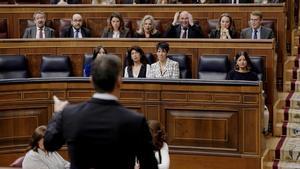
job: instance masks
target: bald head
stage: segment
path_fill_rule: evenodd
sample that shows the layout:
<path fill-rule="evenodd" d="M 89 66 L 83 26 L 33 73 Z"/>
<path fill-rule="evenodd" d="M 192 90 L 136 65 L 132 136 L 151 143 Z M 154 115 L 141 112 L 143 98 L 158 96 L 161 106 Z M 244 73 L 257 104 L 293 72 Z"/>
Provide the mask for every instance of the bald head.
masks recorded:
<path fill-rule="evenodd" d="M 179 21 L 181 26 L 184 27 L 188 27 L 189 25 L 189 18 L 191 14 L 190 13 L 186 11 L 182 11 L 179 16 Z"/>
<path fill-rule="evenodd" d="M 79 14 L 74 14 L 72 17 L 72 21 L 71 22 L 72 26 L 76 29 L 80 29 L 82 25 L 83 21 L 82 16 Z"/>

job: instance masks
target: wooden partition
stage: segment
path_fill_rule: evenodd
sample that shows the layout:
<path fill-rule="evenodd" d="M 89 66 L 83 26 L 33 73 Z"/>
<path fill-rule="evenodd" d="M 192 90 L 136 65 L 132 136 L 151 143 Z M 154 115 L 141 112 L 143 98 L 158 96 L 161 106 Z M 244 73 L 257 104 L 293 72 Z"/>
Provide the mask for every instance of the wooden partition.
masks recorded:
<path fill-rule="evenodd" d="M 188 56 L 189 67 L 192 73 L 192 78 L 197 79 L 198 61 L 201 55 L 209 55 L 224 54 L 228 55 L 231 61 L 237 52 L 243 50 L 248 52 L 250 56 L 261 56 L 265 57 L 266 78 L 265 83 L 265 90 L 267 94 L 267 103 L 272 112 L 273 103 L 276 101 L 276 66 L 277 56 L 275 52 L 275 42 L 271 40 L 260 40 L 256 41 L 235 39 L 237 40 L 219 40 L 211 39 L 191 40 L 157 39 L 122 39 L 118 40 L 108 39 L 93 39 L 83 40 L 61 39 L 37 40 L 7 39 L 9 40 L 0 40 L 0 54 L 18 54 L 25 55 L 29 62 L 29 67 L 32 77 L 40 77 L 40 70 L 41 56 L 46 55 L 68 55 L 71 59 L 74 76 L 82 76 L 83 62 L 83 57 L 84 53 L 92 53 L 93 48 L 96 46 L 101 45 L 107 48 L 108 52 L 115 54 L 121 57 L 124 62 L 125 58 L 125 54 L 128 48 L 134 45 L 140 46 L 146 53 L 150 52 L 155 54 L 155 46 L 160 40 L 168 41 L 170 45 L 170 49 L 169 53 L 182 53 Z"/>
<path fill-rule="evenodd" d="M 171 155 L 171 169 L 184 169 L 188 168 L 211 169 L 237 168 L 242 169 L 259 169 L 262 155 L 265 149 L 262 133 L 262 119 L 264 103 L 262 93 L 262 84 L 258 82 L 241 82 L 188 80 L 184 81 L 178 80 L 152 80 L 146 79 L 136 80 L 124 79 L 120 92 L 120 102 L 128 108 L 143 113 L 147 119 L 159 120 L 165 127 Z M 22 155 L 34 129 L 40 125 L 46 124 L 52 116 L 53 106 L 52 96 L 56 95 L 60 98 L 74 103 L 89 99 L 94 91 L 87 78 L 63 78 L 59 79 L 38 79 L 8 80 L 0 81 L 0 166 L 6 166 L 18 156 Z M 209 164 L 214 161 L 214 165 Z"/>

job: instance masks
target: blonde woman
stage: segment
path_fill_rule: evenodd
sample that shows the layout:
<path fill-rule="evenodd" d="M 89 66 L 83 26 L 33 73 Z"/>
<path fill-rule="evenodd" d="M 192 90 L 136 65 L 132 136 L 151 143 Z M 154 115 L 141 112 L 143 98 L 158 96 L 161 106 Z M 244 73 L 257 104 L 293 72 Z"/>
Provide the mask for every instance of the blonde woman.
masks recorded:
<path fill-rule="evenodd" d="M 153 16 L 149 15 L 146 15 L 142 20 L 139 26 L 139 30 L 134 34 L 134 37 L 139 38 L 159 38 L 161 37 L 161 33 L 155 28 L 155 25 Z"/>

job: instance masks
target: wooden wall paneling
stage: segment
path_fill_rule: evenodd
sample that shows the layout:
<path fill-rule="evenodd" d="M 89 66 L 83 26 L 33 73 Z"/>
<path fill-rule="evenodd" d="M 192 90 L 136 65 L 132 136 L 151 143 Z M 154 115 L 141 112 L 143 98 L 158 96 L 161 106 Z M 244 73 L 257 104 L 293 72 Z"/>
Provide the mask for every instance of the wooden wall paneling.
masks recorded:
<path fill-rule="evenodd" d="M 86 18 L 87 28 L 88 28 L 92 31 L 91 32 L 92 37 L 101 37 L 102 34 L 104 29 L 107 25 L 107 18 L 101 17 L 88 17 Z"/>

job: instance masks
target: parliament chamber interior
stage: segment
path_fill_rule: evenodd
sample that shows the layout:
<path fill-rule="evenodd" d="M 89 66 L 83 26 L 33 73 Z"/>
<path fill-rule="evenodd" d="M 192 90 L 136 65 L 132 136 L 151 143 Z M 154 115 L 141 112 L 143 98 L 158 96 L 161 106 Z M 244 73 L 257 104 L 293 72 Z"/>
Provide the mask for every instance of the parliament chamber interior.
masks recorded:
<path fill-rule="evenodd" d="M 128 65 L 128 50 L 133 46 L 139 46 L 144 52 L 149 64 L 153 64 L 160 59 L 156 53 L 156 45 L 160 42 L 167 42 L 170 47 L 167 57 L 179 64 L 179 79 L 149 78 L 123 78 L 118 94 L 119 102 L 127 108 L 143 115 L 148 120 L 157 120 L 164 126 L 170 157 L 170 169 L 280 169 L 300 168 L 300 120 L 299 67 L 299 40 L 300 35 L 299 18 L 299 1 L 289 0 L 272 3 L 260 3 L 255 0 L 251 3 L 219 3 L 213 0 L 201 1 L 182 0 L 166 4 L 157 4 L 153 1 L 136 1 L 129 3 L 118 0 L 113 4 L 93 4 L 92 0 L 79 0 L 77 4 L 70 3 L 61 5 L 53 4 L 48 0 L 0 0 L 0 169 L 21 168 L 23 159 L 33 132 L 38 126 L 45 125 L 52 119 L 54 110 L 53 95 L 74 104 L 90 99 L 95 91 L 89 77 L 85 77 L 85 65 L 92 62 L 94 47 L 103 46 L 109 54 L 117 55 L 121 59 L 123 71 Z M 131 37 L 123 38 L 103 38 L 106 27 L 110 25 L 109 17 L 115 12 L 120 13 L 124 20 L 124 26 L 132 35 L 141 29 L 142 18 L 146 15 L 153 16 L 156 29 L 161 33 L 162 37 L 146 38 Z M 174 15 L 177 11 L 188 11 L 191 15 L 194 23 L 201 31 L 202 38 L 170 38 L 165 36 L 170 28 Z M 241 51 L 248 52 L 253 68 L 258 77 L 258 81 L 228 80 L 225 78 L 235 65 L 235 55 Z M 250 14 L 254 11 L 260 11 L 263 15 L 262 25 L 275 32 L 273 38 L 243 39 L 239 36 L 250 24 Z M 46 26 L 54 30 L 53 38 L 23 38 L 28 27 L 36 27 L 33 15 L 37 10 L 46 13 Z M 232 18 L 237 36 L 228 39 L 212 38 L 210 33 L 219 25 L 219 18 L 222 13 L 228 13 Z M 64 28 L 72 26 L 72 14 L 81 14 L 83 26 L 89 29 L 91 37 L 87 37 L 75 38 L 63 38 Z M 57 152 L 69 161 L 67 145 Z"/>

